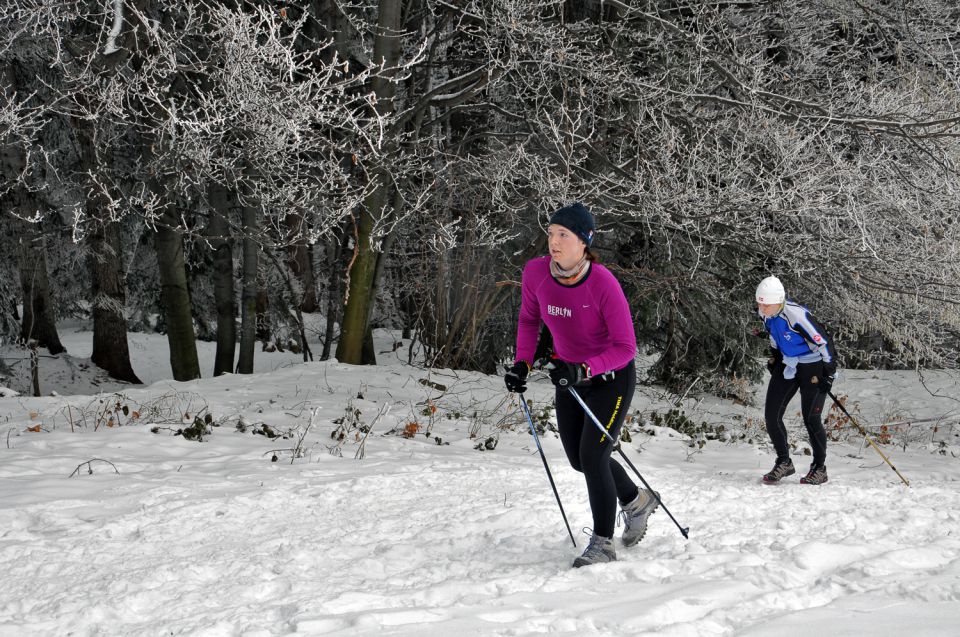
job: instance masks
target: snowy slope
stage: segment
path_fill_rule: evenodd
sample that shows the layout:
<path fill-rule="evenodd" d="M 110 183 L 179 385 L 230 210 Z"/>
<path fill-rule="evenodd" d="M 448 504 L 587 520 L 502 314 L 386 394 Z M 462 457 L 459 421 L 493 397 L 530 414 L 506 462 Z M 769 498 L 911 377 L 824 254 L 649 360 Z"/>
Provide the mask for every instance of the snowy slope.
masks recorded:
<path fill-rule="evenodd" d="M 180 383 L 162 380 L 146 388 L 115 388 L 101 396 L 0 397 L 0 635 L 698 635 L 955 635 L 960 608 L 960 464 L 954 374 L 930 374 L 923 380 L 942 397 L 928 394 L 914 373 L 849 373 L 837 386 L 866 424 L 944 416 L 935 434 L 930 424 L 899 427 L 900 444 L 883 447 L 912 485 L 909 489 L 858 437 L 830 445 L 828 485 L 760 485 L 759 477 L 773 462 L 767 445 L 710 441 L 698 451 L 685 438 L 635 424 L 627 453 L 691 536 L 686 541 L 662 509 L 653 516 L 646 538 L 613 564 L 573 570 L 569 566 L 587 539 L 577 532 L 578 550 L 572 546 L 529 434 L 498 378 L 406 366 L 403 348 L 374 369 L 331 363 L 290 364 L 276 371 Z M 574 532 L 591 523 L 582 478 L 566 465 L 558 439 L 548 431 L 542 441 Z M 761 409 L 693 396 L 684 405 L 690 415 L 742 429 Z M 217 424 L 201 443 L 172 434 L 208 412 Z M 354 429 L 340 442 L 331 437 L 348 408 L 369 434 Z M 639 392 L 633 410 L 663 409 L 665 396 Z M 549 398 L 552 387 L 541 379 L 528 392 L 538 405 Z M 265 425 L 291 437 L 271 439 L 254 433 Z M 489 436 L 499 439 L 494 451 L 473 448 Z M 412 422 L 421 427 L 410 440 L 398 434 Z"/>

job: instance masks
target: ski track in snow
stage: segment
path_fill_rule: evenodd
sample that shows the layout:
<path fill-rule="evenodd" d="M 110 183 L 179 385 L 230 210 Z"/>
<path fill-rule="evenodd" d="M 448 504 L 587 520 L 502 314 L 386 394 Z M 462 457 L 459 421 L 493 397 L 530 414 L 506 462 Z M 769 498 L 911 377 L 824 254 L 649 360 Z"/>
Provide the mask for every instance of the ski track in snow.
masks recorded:
<path fill-rule="evenodd" d="M 602 567 L 570 569 L 575 554 L 536 457 L 521 455 L 437 458 L 428 452 L 412 453 L 398 445 L 394 452 L 412 456 L 397 464 L 385 454 L 369 460 L 360 476 L 330 457 L 312 465 L 272 465 L 269 471 L 213 479 L 200 473 L 145 468 L 131 478 L 98 469 L 87 481 L 87 497 L 31 504 L 0 512 L 0 561 L 4 566 L 0 634 L 159 634 L 247 635 L 312 634 L 471 634 L 728 635 L 784 615 L 828 607 L 845 598 L 861 598 L 869 605 L 906 604 L 918 620 L 942 605 L 960 611 L 960 498 L 938 487 L 901 488 L 873 473 L 869 482 L 842 470 L 826 488 L 756 484 L 756 471 L 718 475 L 696 465 L 653 468 L 649 476 L 675 516 L 692 529 L 685 541 L 661 509 L 653 516 L 647 536 L 637 547 L 619 550 L 620 562 Z M 554 473 L 572 524 L 590 520 L 579 475 L 558 466 Z M 558 458 L 559 445 L 549 444 L 551 458 Z M 145 431 L 120 432 L 132 437 Z"/>
<path fill-rule="evenodd" d="M 960 474 L 956 460 L 921 449 L 893 450 L 899 469 L 914 481 L 908 489 L 870 451 L 848 444 L 831 444 L 827 486 L 801 486 L 796 475 L 776 487 L 758 483 L 773 456 L 754 445 L 711 443 L 689 463 L 679 440 L 644 436 L 624 448 L 691 537 L 685 540 L 661 508 L 652 518 L 647 535 L 636 548 L 619 547 L 617 563 L 581 569 L 569 568 L 587 540 L 579 531 L 591 523 L 582 477 L 567 466 L 558 440 L 550 433 L 542 441 L 579 547 L 573 549 L 537 454 L 522 429 L 503 434 L 496 452 L 476 452 L 475 441 L 449 434 L 450 446 L 374 434 L 364 461 L 333 457 L 321 450 L 296 463 L 270 463 L 263 452 L 291 444 L 219 429 L 203 444 L 151 433 L 147 426 L 17 436 L 0 457 L 0 636 L 41 635 L 492 635 L 845 635 L 954 635 L 960 604 Z M 329 381 L 326 370 L 319 365 L 254 377 L 214 379 L 179 385 L 205 394 L 219 413 L 262 408 L 286 391 L 302 402 L 301 387 L 321 387 Z M 361 369 L 313 400 L 324 409 L 320 441 L 343 412 L 344 398 L 364 378 L 368 401 L 398 390 L 398 375 Z M 35 404 L 51 408 L 52 399 L 0 399 L 0 414 L 15 414 Z M 78 464 L 96 456 L 118 463 L 119 476 L 106 464 L 93 464 L 94 473 L 66 478 Z M 169 389 L 157 386 L 127 393 L 160 396 Z M 530 390 L 545 396 L 548 386 Z"/>

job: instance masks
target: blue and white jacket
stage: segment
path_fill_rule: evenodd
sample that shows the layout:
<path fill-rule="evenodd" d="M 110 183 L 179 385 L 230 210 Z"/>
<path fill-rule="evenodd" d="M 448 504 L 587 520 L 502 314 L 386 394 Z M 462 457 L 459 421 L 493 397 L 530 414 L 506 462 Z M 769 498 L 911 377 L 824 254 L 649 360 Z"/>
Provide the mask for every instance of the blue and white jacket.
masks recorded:
<path fill-rule="evenodd" d="M 807 308 L 787 299 L 779 314 L 769 318 L 763 317 L 764 325 L 770 336 L 771 346 L 782 354 L 788 367 L 795 366 L 796 362 L 807 363 L 822 361 L 826 363 L 832 362 L 835 357 L 835 351 L 824 330 L 814 321 Z"/>

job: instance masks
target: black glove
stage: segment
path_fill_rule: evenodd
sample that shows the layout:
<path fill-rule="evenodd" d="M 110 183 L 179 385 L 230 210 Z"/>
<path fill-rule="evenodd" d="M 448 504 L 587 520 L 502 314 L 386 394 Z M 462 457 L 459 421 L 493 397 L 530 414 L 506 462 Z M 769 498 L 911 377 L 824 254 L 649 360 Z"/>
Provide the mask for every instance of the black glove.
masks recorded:
<path fill-rule="evenodd" d="M 823 362 L 823 368 L 822 377 L 820 381 L 822 391 L 826 393 L 830 392 L 836 377 L 837 367 L 836 362 L 832 361 L 830 362 Z"/>
<path fill-rule="evenodd" d="M 783 359 L 782 352 L 778 349 L 770 347 L 770 356 L 767 361 L 766 366 L 772 375 L 782 362 Z"/>
<path fill-rule="evenodd" d="M 563 390 L 574 386 L 586 379 L 586 370 L 583 364 L 567 362 L 557 359 L 553 359 L 547 367 L 552 383 Z"/>
<path fill-rule="evenodd" d="M 518 361 L 511 367 L 506 368 L 506 373 L 504 377 L 505 384 L 509 392 L 520 393 L 525 392 L 527 388 L 526 379 L 529 373 L 530 369 L 529 365 L 524 361 Z"/>
<path fill-rule="evenodd" d="M 829 362 L 823 362 L 823 373 L 825 377 L 835 378 L 837 370 L 837 365 L 835 361 Z"/>

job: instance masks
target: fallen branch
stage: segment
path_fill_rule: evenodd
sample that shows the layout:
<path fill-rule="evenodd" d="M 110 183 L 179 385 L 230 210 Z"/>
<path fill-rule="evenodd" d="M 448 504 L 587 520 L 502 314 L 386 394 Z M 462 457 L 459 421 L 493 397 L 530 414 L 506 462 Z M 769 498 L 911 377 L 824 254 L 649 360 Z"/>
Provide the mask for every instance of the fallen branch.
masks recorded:
<path fill-rule="evenodd" d="M 287 452 L 291 453 L 294 458 L 296 458 L 296 449 L 292 448 L 279 448 L 277 449 L 273 449 L 266 451 L 262 454 L 264 456 L 268 454 L 273 454 L 271 458 L 271 462 L 277 462 L 279 459 L 278 453 Z M 292 459 L 291 465 L 293 461 Z"/>
<path fill-rule="evenodd" d="M 87 461 L 79 464 L 75 470 L 67 477 L 72 477 L 75 475 L 79 476 L 81 467 L 84 465 L 88 465 L 88 474 L 93 474 L 92 466 L 92 462 L 103 462 L 108 464 L 114 468 L 115 473 L 119 474 L 117 467 L 110 461 L 97 458 L 92 459 Z"/>

